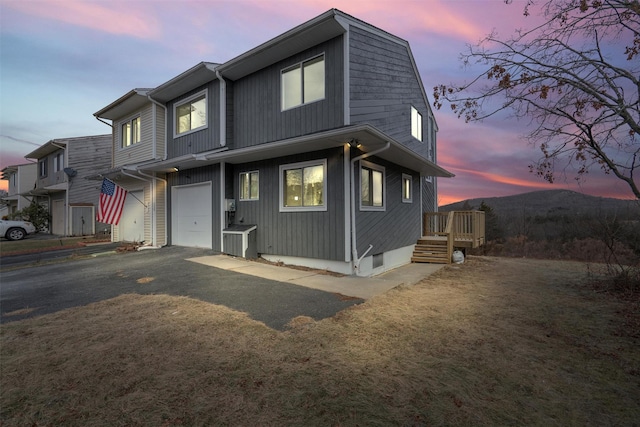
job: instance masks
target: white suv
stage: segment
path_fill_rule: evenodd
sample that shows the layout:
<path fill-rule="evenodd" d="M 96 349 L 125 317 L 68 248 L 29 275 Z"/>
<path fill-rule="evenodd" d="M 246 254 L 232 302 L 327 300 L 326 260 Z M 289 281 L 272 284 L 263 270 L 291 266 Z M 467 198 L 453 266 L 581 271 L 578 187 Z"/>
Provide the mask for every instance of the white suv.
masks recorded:
<path fill-rule="evenodd" d="M 0 220 L 0 236 L 5 238 L 9 240 L 20 240 L 24 238 L 27 234 L 32 234 L 36 232 L 36 229 L 32 223 L 27 221 L 20 221 Z"/>

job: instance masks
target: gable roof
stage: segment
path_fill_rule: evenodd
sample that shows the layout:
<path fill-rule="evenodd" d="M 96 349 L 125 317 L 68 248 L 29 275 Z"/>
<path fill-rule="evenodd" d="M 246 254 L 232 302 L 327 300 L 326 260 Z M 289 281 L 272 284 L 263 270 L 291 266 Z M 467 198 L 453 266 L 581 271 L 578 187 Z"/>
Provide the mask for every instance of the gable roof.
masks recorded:
<path fill-rule="evenodd" d="M 200 63 L 159 86 L 149 92 L 149 96 L 153 99 L 159 102 L 165 103 L 196 88 L 201 86 L 212 80 L 216 79 L 216 68 L 220 64 L 208 62 L 200 62 Z"/>
<path fill-rule="evenodd" d="M 133 112 L 142 108 L 146 103 L 150 102 L 147 97 L 148 92 L 152 89 L 146 88 L 137 88 L 130 91 L 118 99 L 94 114 L 95 117 L 104 119 L 113 120 L 122 117 L 127 114 Z"/>

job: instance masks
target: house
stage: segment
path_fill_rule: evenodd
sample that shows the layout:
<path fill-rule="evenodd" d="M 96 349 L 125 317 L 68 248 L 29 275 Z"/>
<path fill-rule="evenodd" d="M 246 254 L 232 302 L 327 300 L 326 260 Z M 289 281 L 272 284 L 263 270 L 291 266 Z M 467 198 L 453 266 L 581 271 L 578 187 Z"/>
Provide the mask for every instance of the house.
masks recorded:
<path fill-rule="evenodd" d="M 140 111 L 157 106 L 157 114 L 136 124 L 143 133 L 146 125 L 157 131 L 144 155 L 123 160 L 103 175 L 125 175 L 115 182 L 128 187 L 135 180 L 156 184 L 156 190 L 144 204 L 156 208 L 155 233 L 166 238 L 153 243 L 200 247 L 244 257 L 260 256 L 268 260 L 364 276 L 374 275 L 410 262 L 415 243 L 421 237 L 423 212 L 437 211 L 437 178 L 454 176 L 436 164 L 436 141 L 437 127 L 408 42 L 334 8 L 223 64 L 203 62 L 136 98 L 139 103 L 122 98 L 94 115 L 99 119 L 111 119 L 115 144 L 121 144 L 129 122 Z M 157 218 L 166 215 L 164 223 Z"/>
<path fill-rule="evenodd" d="M 51 216 L 50 233 L 65 236 L 76 236 L 91 235 L 108 228 L 106 224 L 96 223 L 95 219 L 99 198 L 99 186 L 85 178 L 95 171 L 109 167 L 111 163 L 111 134 L 79 137 L 54 139 L 49 141 L 25 156 L 28 159 L 37 160 L 35 184 L 27 194 L 48 207 Z"/>
<path fill-rule="evenodd" d="M 8 195 L 2 198 L 3 204 L 7 205 L 7 211 L 4 215 L 10 215 L 29 206 L 33 198 L 27 195 L 35 187 L 36 179 L 37 165 L 34 163 L 26 163 L 28 164 L 13 165 L 5 167 L 1 172 L 1 179 L 8 181 Z"/>

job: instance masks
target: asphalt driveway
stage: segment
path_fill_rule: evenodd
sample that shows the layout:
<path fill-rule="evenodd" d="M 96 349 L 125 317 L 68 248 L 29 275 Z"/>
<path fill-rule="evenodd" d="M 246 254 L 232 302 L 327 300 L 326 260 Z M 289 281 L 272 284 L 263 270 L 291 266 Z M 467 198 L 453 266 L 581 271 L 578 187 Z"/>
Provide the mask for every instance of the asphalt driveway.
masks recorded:
<path fill-rule="evenodd" d="M 242 312 L 274 329 L 283 330 L 292 318 L 303 315 L 318 320 L 329 317 L 352 305 L 362 303 L 362 299 L 348 299 L 336 294 L 242 274 L 192 262 L 185 259 L 214 254 L 211 250 L 192 248 L 168 247 L 160 249 L 98 256 L 47 265 L 33 266 L 2 272 L 0 279 L 0 321 L 3 323 L 41 315 L 116 297 L 126 293 L 149 294 L 164 294 L 189 297 L 225 306 Z"/>

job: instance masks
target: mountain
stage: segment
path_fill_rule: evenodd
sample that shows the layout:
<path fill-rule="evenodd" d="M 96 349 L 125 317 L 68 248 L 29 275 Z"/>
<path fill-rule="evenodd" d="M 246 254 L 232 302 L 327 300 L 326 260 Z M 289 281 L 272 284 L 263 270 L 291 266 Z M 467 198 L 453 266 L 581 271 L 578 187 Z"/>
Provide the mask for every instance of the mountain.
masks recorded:
<path fill-rule="evenodd" d="M 544 216 L 572 215 L 604 215 L 608 216 L 615 215 L 621 219 L 640 220 L 640 201 L 634 200 L 625 200 L 610 198 L 591 196 L 568 190 L 543 190 L 510 196 L 477 198 L 470 199 L 439 207 L 440 212 L 446 212 L 454 210 L 467 210 L 464 208 L 478 209 L 483 201 L 490 207 L 496 215 L 503 218 Z"/>

